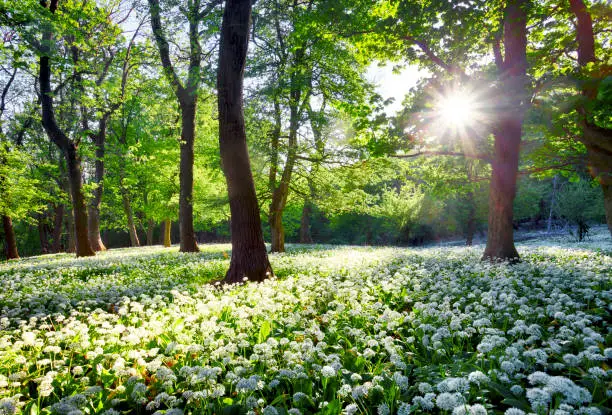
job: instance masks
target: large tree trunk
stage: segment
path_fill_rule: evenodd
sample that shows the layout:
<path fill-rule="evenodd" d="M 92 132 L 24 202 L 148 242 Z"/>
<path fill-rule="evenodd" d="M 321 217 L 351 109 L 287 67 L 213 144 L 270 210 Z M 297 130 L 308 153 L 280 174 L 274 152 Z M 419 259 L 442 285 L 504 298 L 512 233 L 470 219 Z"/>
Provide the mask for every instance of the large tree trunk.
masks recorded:
<path fill-rule="evenodd" d="M 106 127 L 107 121 L 106 117 L 101 117 L 98 134 L 94 138 L 94 142 L 96 149 L 95 169 L 93 181 L 95 185 L 92 198 L 89 205 L 89 238 L 92 248 L 96 251 L 102 251 L 106 250 L 100 234 L 100 209 L 103 190 L 104 166 Z"/>
<path fill-rule="evenodd" d="M 95 252 L 89 243 L 88 218 L 86 204 L 82 186 L 81 168 L 77 145 L 71 140 L 66 135 L 58 126 L 55 119 L 51 86 L 51 75 L 50 58 L 52 39 L 52 25 L 48 22 L 43 22 L 41 49 L 41 55 L 39 61 L 39 80 L 41 95 L 42 123 L 47 135 L 58 147 L 62 152 L 67 162 L 68 176 L 72 198 L 76 243 L 76 251 L 77 257 L 84 256 L 94 256 Z M 57 7 L 58 0 L 52 0 L 49 7 L 50 12 L 54 13 Z M 41 3 L 44 7 L 47 3 Z"/>
<path fill-rule="evenodd" d="M 588 104 L 581 103 L 578 108 L 581 119 L 580 124 L 583 130 L 581 140 L 586 145 L 590 174 L 600 183 L 604 196 L 604 201 L 607 224 L 612 238 L 612 202 L 610 193 L 612 185 L 612 129 L 602 127 L 595 125 L 591 115 L 588 110 Z M 570 0 L 570 8 L 577 18 L 576 37 L 578 45 L 578 64 L 583 68 L 597 61 L 595 53 L 595 43 L 592 18 L 583 0 Z M 583 82 L 581 91 L 584 101 L 593 101 L 597 99 L 598 89 L 601 79 L 590 79 L 589 82 Z"/>
<path fill-rule="evenodd" d="M 513 236 L 513 203 L 516 192 L 516 188 L 519 154 L 522 129 L 521 125 L 522 121 L 518 120 L 508 120 L 500 125 L 494 135 L 495 139 L 495 158 L 492 164 L 492 174 L 490 187 L 487 241 L 483 259 L 517 260 L 519 256 L 514 245 Z"/>
<path fill-rule="evenodd" d="M 303 206 L 300 227 L 300 243 L 307 244 L 312 244 L 313 242 L 310 229 L 311 221 L 311 217 L 313 205 L 310 199 L 306 199 Z"/>
<path fill-rule="evenodd" d="M 172 222 L 168 219 L 166 219 L 163 223 L 163 243 L 164 247 L 170 247 L 171 245 L 171 226 Z"/>
<path fill-rule="evenodd" d="M 186 97 L 181 100 L 182 122 L 182 126 L 180 150 L 180 185 L 179 208 L 180 248 L 180 252 L 197 252 L 199 251 L 195 235 L 193 223 L 193 175 L 194 153 L 195 129 L 195 121 L 197 97 Z"/>
<path fill-rule="evenodd" d="M 505 57 L 500 69 L 501 88 L 503 92 L 501 97 L 502 103 L 499 109 L 498 122 L 494 129 L 495 155 L 492 164 L 492 174 L 490 188 L 487 244 L 482 259 L 518 260 L 519 256 L 513 242 L 513 202 L 515 197 L 523 122 L 527 98 L 525 92 L 527 80 L 526 76 L 527 64 L 526 52 L 527 38 L 527 12 L 528 0 L 509 0 L 506 6 L 504 22 L 504 47 Z"/>
<path fill-rule="evenodd" d="M 250 163 L 246 139 L 243 105 L 243 78 L 247 52 L 251 11 L 251 0 L 227 0 L 223 15 L 217 78 L 219 125 L 220 132 L 219 137 L 221 161 L 227 184 L 230 205 L 232 250 L 230 266 L 224 281 L 228 283 L 242 282 L 244 277 L 252 281 L 262 281 L 272 274 L 263 237 L 260 215 Z"/>
<path fill-rule="evenodd" d="M 68 147 L 65 155 L 67 162 L 70 188 L 73 204 L 74 227 L 75 233 L 76 253 L 77 257 L 87 256 L 91 256 L 95 255 L 95 251 L 91 247 L 89 240 L 88 221 L 86 202 L 82 187 L 81 165 L 76 146 L 73 145 Z"/>
<path fill-rule="evenodd" d="M 58 203 L 55 210 L 54 225 L 52 236 L 53 240 L 51 250 L 54 253 L 59 253 L 61 250 L 61 242 L 62 228 L 64 212 L 64 206 L 62 203 Z"/>
<path fill-rule="evenodd" d="M 5 237 L 6 245 L 6 253 L 7 259 L 19 259 L 17 244 L 14 230 L 11 217 L 7 215 L 3 215 L 2 218 Z"/>

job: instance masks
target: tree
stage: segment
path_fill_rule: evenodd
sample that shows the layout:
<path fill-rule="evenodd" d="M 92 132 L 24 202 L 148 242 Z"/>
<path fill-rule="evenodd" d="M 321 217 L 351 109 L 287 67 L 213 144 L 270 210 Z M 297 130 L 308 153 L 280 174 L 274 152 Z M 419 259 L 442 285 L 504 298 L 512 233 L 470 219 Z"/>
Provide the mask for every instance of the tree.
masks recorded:
<path fill-rule="evenodd" d="M 251 13 L 251 0 L 226 0 L 222 23 L 217 80 L 219 123 L 219 139 L 222 168 L 226 177 L 230 207 L 232 248 L 230 267 L 224 281 L 228 283 L 240 282 L 245 278 L 252 281 L 262 281 L 272 274 L 263 237 L 260 215 L 250 163 L 246 139 L 243 103 L 243 78 L 246 61 Z"/>
<path fill-rule="evenodd" d="M 599 65 L 596 53 L 596 45 L 591 14 L 583 0 L 569 0 L 569 6 L 576 19 L 576 36 L 579 68 L 582 72 L 581 92 L 582 98 L 577 107 L 579 118 L 578 125 L 583 129 L 579 139 L 587 149 L 589 165 L 591 173 L 599 182 L 604 195 L 604 203 L 608 228 L 612 237 L 612 124 L 603 114 L 609 113 L 612 106 L 612 87 L 610 83 L 612 72 L 609 62 Z M 599 94 L 600 86 L 602 92 Z"/>
<path fill-rule="evenodd" d="M 180 244 L 180 252 L 198 252 L 193 223 L 193 172 L 196 110 L 199 92 L 202 80 L 202 65 L 203 53 L 201 43 L 201 32 L 206 32 L 201 26 L 203 21 L 206 17 L 210 18 L 215 8 L 221 4 L 222 0 L 212 0 L 205 2 L 198 0 L 188 0 L 185 7 L 179 7 L 179 11 L 187 19 L 189 46 L 187 76 L 185 84 L 180 79 L 170 57 L 170 46 L 162 25 L 160 0 L 149 0 L 149 5 L 153 34 L 158 47 L 164 73 L 171 84 L 181 109 L 181 137 L 179 218 L 181 239 Z"/>
<path fill-rule="evenodd" d="M 3 86 L 0 98 L 0 168 L 4 168 L 7 164 L 8 145 L 5 145 L 3 129 L 4 115 L 6 108 L 6 102 L 8 94 L 17 74 L 18 69 L 13 67 L 11 71 L 3 67 L 2 69 L 8 72 L 9 76 L 6 82 Z M 6 255 L 8 259 L 18 259 L 19 257 L 16 239 L 11 216 L 3 208 L 2 215 L 2 219 L 4 232 L 6 243 Z M 4 171 L 0 173 L 0 196 L 5 200 L 7 196 L 5 190 L 8 175 Z"/>
<path fill-rule="evenodd" d="M 519 259 L 513 242 L 512 205 L 515 194 L 523 120 L 530 101 L 528 93 L 527 60 L 527 22 L 531 5 L 525 0 L 458 2 L 434 1 L 423 4 L 407 0 L 398 0 L 390 2 L 359 2 L 351 9 L 351 13 L 338 13 L 338 6 L 330 4 L 331 12 L 341 15 L 337 27 L 372 56 L 419 63 L 423 66 L 452 80 L 460 87 L 477 75 L 473 69 L 469 72 L 462 68 L 480 68 L 484 74 L 490 73 L 490 64 L 474 65 L 477 56 L 485 58 L 483 51 L 492 50 L 497 75 L 483 78 L 487 85 L 482 87 L 486 94 L 498 99 L 492 106 L 488 119 L 489 123 L 481 126 L 494 136 L 494 148 L 490 189 L 488 237 L 483 259 Z"/>
<path fill-rule="evenodd" d="M 283 216 L 291 193 L 296 191 L 295 177 L 301 175 L 307 177 L 318 169 L 316 165 L 322 163 L 325 138 L 321 132 L 323 125 L 337 113 L 339 108 L 362 105 L 372 88 L 364 79 L 365 66 L 357 57 L 356 49 L 338 37 L 322 34 L 328 23 L 319 11 L 317 1 L 269 0 L 261 3 L 254 13 L 256 24 L 253 30 L 253 66 L 247 74 L 262 84 L 251 97 L 251 105 L 259 107 L 258 116 L 267 118 L 266 131 L 258 134 L 266 139 L 258 144 L 267 159 L 267 194 L 269 198 L 268 221 L 270 228 L 272 252 L 284 252 L 285 232 Z M 309 203 L 305 203 L 304 230 L 308 227 Z"/>
<path fill-rule="evenodd" d="M 88 217 L 82 179 L 81 160 L 78 150 L 79 140 L 71 140 L 58 125 L 55 118 L 51 85 L 51 65 L 53 30 L 51 20 L 45 20 L 42 25 L 42 41 L 40 46 L 39 69 L 39 77 L 42 112 L 42 124 L 50 140 L 56 144 L 66 159 L 73 211 L 76 237 L 76 256 L 92 256 L 96 254 L 89 241 L 88 222 Z M 49 4 L 43 0 L 40 5 L 48 12 L 51 19 L 58 7 L 58 0 L 51 0 Z"/>
<path fill-rule="evenodd" d="M 495 138 L 495 154 L 492 164 L 492 171 L 489 198 L 489 213 L 487 243 L 482 259 L 505 259 L 516 260 L 519 256 L 514 245 L 513 234 L 513 202 L 515 197 L 523 122 L 528 101 L 527 89 L 527 17 L 529 4 L 529 0 L 508 0 L 505 7 L 503 25 L 503 35 L 504 57 L 502 58 L 499 44 L 495 42 L 496 65 L 499 71 L 500 91 L 503 95 L 502 105 L 498 110 L 497 120 L 493 128 L 493 134 Z"/>

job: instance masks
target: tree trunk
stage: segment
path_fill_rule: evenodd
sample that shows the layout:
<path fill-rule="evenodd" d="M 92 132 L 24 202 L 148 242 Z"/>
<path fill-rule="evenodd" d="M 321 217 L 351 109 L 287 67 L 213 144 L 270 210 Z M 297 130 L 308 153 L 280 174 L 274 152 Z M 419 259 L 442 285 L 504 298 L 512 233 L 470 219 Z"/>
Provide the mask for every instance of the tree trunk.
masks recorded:
<path fill-rule="evenodd" d="M 515 261 L 520 259 L 513 242 L 513 202 L 515 198 L 523 120 L 527 98 L 525 92 L 527 81 L 526 75 L 527 65 L 526 51 L 527 39 L 527 12 L 528 0 L 512 0 L 507 2 L 504 21 L 504 48 L 505 56 L 500 68 L 500 81 L 502 92 L 497 125 L 494 129 L 495 153 L 492 163 L 492 174 L 490 187 L 487 243 L 482 260 L 498 259 Z"/>
<path fill-rule="evenodd" d="M 74 217 L 71 211 L 66 219 L 66 228 L 68 236 L 68 244 L 66 252 L 70 253 L 74 253 L 76 250 L 76 243 L 74 221 Z"/>
<path fill-rule="evenodd" d="M 3 215 L 2 218 L 5 237 L 6 245 L 6 253 L 7 259 L 19 259 L 17 244 L 14 230 L 11 217 L 7 215 Z"/>
<path fill-rule="evenodd" d="M 284 243 L 285 236 L 284 229 L 282 221 L 282 208 L 277 207 L 275 211 L 270 211 L 270 217 L 269 221 L 271 233 L 271 252 L 285 252 L 285 248 Z M 279 206 L 277 202 L 276 206 Z M 273 202 L 273 206 L 275 205 Z"/>
<path fill-rule="evenodd" d="M 146 242 L 148 246 L 152 246 L 154 244 L 153 242 L 153 238 L 155 223 L 152 219 L 148 219 L 147 224 Z"/>
<path fill-rule="evenodd" d="M 71 140 L 66 135 L 58 126 L 55 119 L 51 86 L 51 74 L 50 59 L 52 39 L 52 27 L 50 23 L 42 22 L 42 30 L 41 55 L 39 61 L 39 78 L 42 113 L 42 123 L 47 135 L 58 147 L 62 152 L 67 162 L 68 176 L 72 198 L 75 233 L 76 251 L 77 257 L 95 255 L 95 251 L 91 247 L 89 240 L 87 209 L 82 187 L 81 168 L 77 145 Z M 54 13 L 57 7 L 57 0 L 51 0 L 49 7 L 50 12 Z M 45 8 L 47 3 L 41 3 Z"/>
<path fill-rule="evenodd" d="M 604 196 L 604 206 L 607 224 L 609 229 L 610 235 L 612 238 L 612 153 L 598 146 L 593 144 L 598 139 L 594 135 L 591 127 L 586 126 L 583 131 L 583 141 L 587 149 L 588 162 L 590 174 L 599 182 Z M 603 137 L 599 137 L 600 140 L 606 139 Z M 610 136 L 607 140 L 612 140 Z"/>
<path fill-rule="evenodd" d="M 592 177 L 599 181 L 603 191 L 606 219 L 610 233 L 612 238 L 612 202 L 610 194 L 612 185 L 612 129 L 595 125 L 591 115 L 588 110 L 588 104 L 580 103 L 577 109 L 581 117 L 580 124 L 583 130 L 581 140 L 587 148 L 589 167 Z M 595 43 L 592 18 L 583 0 L 570 0 L 570 9 L 575 14 L 577 22 L 576 29 L 576 38 L 578 45 L 578 64 L 583 68 L 597 61 L 595 51 Z M 590 79 L 582 84 L 581 94 L 585 101 L 593 101 L 597 99 L 598 89 L 601 79 Z"/>
<path fill-rule="evenodd" d="M 171 245 L 171 221 L 168 219 L 166 219 L 163 224 L 163 243 L 164 247 L 170 247 Z"/>
<path fill-rule="evenodd" d="M 217 81 L 219 122 L 219 135 L 221 162 L 226 179 L 230 206 L 232 250 L 230 266 L 224 280 L 227 284 L 242 282 L 244 277 L 252 281 L 262 281 L 272 274 L 263 237 L 260 215 L 250 163 L 246 139 L 243 105 L 243 78 L 247 52 L 251 11 L 251 0 L 226 0 L 222 23 Z"/>
<path fill-rule="evenodd" d="M 53 238 L 51 250 L 54 253 L 59 253 L 61 250 L 61 242 L 62 228 L 64 212 L 64 205 L 60 202 L 55 209 L 54 226 L 52 236 L 52 240 Z"/>
<path fill-rule="evenodd" d="M 45 215 L 41 213 L 38 216 L 38 227 L 37 225 L 38 230 L 39 238 L 41 249 L 42 254 L 49 254 L 49 244 L 48 237 L 47 226 L 45 222 Z"/>
<path fill-rule="evenodd" d="M 612 238 L 612 184 L 604 184 L 602 181 L 601 185 L 604 197 L 604 202 L 606 217 L 607 225 Z"/>
<path fill-rule="evenodd" d="M 307 244 L 312 244 L 313 242 L 310 229 L 312 209 L 312 202 L 308 199 L 306 199 L 303 206 L 300 227 L 300 243 Z"/>
<path fill-rule="evenodd" d="M 95 251 L 102 251 L 107 250 L 102 240 L 100 232 L 100 216 L 99 205 L 96 207 L 90 205 L 88 211 L 88 217 L 89 237 L 90 243 L 92 247 Z"/>
<path fill-rule="evenodd" d="M 91 247 L 89 240 L 88 221 L 86 202 L 82 187 L 82 180 L 80 159 L 75 145 L 68 147 L 66 155 L 71 195 L 72 194 L 74 222 L 76 250 L 77 257 L 87 256 L 91 256 L 95 255 L 95 251 Z"/>
<path fill-rule="evenodd" d="M 297 155 L 297 134 L 299 126 L 300 110 L 299 110 L 302 92 L 302 79 L 299 78 L 302 68 L 300 67 L 304 54 L 304 48 L 298 48 L 295 52 L 293 58 L 293 67 L 290 73 L 290 117 L 289 134 L 287 148 L 288 149 L 286 162 L 281 176 L 280 183 L 273 189 L 273 193 L 269 216 L 271 232 L 271 252 L 285 252 L 284 242 L 285 236 L 282 220 L 283 212 L 286 206 L 289 191 L 289 187 Z"/>
<path fill-rule="evenodd" d="M 180 150 L 180 185 L 179 208 L 180 248 L 180 252 L 197 252 L 199 251 L 195 235 L 193 223 L 193 175 L 194 153 L 195 129 L 196 103 L 197 97 L 190 97 L 186 96 L 181 100 L 182 122 L 182 126 Z"/>
<path fill-rule="evenodd" d="M 495 133 L 495 158 L 492 164 L 492 174 L 490 187 L 488 229 L 487 234 L 487 243 L 484 254 L 482 259 L 518 260 L 518 253 L 514 245 L 513 236 L 513 203 L 516 192 L 516 188 L 520 143 L 522 130 L 521 125 L 518 121 L 503 123 Z"/>
<path fill-rule="evenodd" d="M 121 183 L 121 189 L 122 201 L 124 210 L 127 220 L 128 231 L 130 239 L 130 246 L 139 248 L 140 244 L 135 225 L 133 212 L 132 210 L 130 198 L 128 192 L 128 190 L 124 188 Z"/>
<path fill-rule="evenodd" d="M 94 142 L 96 149 L 95 169 L 93 181 L 95 185 L 92 198 L 89 205 L 89 238 L 92 248 L 96 251 L 102 251 L 106 250 L 101 238 L 100 231 L 100 209 L 103 190 L 104 168 L 105 143 L 106 133 L 106 127 L 107 121 L 104 115 L 100 120 L 98 134 L 95 135 Z"/>

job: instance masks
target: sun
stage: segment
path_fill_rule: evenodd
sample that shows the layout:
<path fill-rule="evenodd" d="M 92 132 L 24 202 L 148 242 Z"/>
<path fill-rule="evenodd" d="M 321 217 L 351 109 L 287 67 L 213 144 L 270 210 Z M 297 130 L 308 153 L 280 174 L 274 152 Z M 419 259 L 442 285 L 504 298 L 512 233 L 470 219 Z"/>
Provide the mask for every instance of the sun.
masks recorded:
<path fill-rule="evenodd" d="M 434 91 L 430 96 L 431 111 L 427 115 L 427 128 L 430 134 L 442 140 L 450 139 L 473 140 L 480 136 L 489 123 L 486 96 L 478 91 L 465 86 L 455 86 L 453 87 Z"/>
<path fill-rule="evenodd" d="M 449 95 L 443 96 L 440 98 L 436 105 L 436 111 L 438 114 L 438 121 L 443 123 L 455 129 L 462 129 L 471 125 L 477 117 L 477 112 L 475 106 L 473 97 L 471 95 L 463 94 L 455 92 Z"/>

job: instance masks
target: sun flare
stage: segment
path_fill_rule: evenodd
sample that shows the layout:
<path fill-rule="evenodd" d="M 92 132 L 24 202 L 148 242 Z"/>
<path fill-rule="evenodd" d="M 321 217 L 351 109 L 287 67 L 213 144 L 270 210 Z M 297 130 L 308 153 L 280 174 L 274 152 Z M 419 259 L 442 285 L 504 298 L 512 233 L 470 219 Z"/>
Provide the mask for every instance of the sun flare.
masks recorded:
<path fill-rule="evenodd" d="M 455 128 L 461 128 L 469 126 L 472 123 L 476 116 L 476 111 L 472 97 L 467 95 L 456 93 L 447 96 L 443 96 L 437 104 L 437 110 L 441 122 L 446 123 Z"/>
<path fill-rule="evenodd" d="M 487 114 L 487 102 L 486 97 L 483 93 L 465 86 L 457 86 L 435 91 L 431 94 L 431 110 L 426 117 L 428 130 L 431 137 L 438 140 L 456 139 L 467 140 L 474 140 L 486 130 L 489 122 Z"/>

